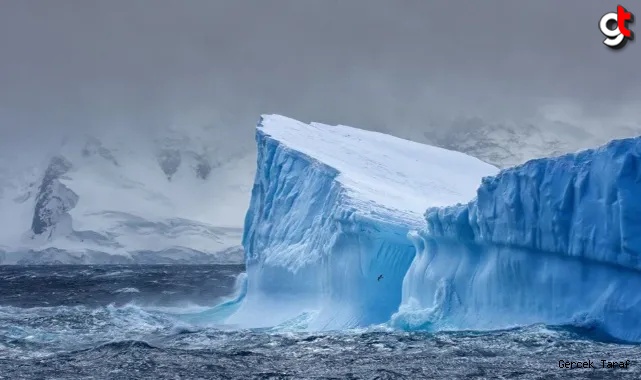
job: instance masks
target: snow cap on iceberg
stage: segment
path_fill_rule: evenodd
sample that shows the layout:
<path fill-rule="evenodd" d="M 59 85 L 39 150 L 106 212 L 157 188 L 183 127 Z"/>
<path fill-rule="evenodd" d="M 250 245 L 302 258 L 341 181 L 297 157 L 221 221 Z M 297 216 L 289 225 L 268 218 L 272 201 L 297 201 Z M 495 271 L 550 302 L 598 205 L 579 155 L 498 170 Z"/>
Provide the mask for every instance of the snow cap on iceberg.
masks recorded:
<path fill-rule="evenodd" d="M 336 180 L 349 195 L 350 204 L 361 211 L 382 212 L 385 216 L 415 222 L 420 226 L 424 225 L 423 212 L 426 208 L 450 205 L 471 200 L 474 196 L 481 177 L 496 174 L 499 169 L 480 160 L 462 153 L 410 141 L 381 133 L 364 130 L 342 125 L 328 125 L 315 122 L 308 124 L 279 115 L 262 115 L 258 128 L 258 133 L 276 141 L 284 148 L 302 155 L 316 164 L 336 170 Z"/>

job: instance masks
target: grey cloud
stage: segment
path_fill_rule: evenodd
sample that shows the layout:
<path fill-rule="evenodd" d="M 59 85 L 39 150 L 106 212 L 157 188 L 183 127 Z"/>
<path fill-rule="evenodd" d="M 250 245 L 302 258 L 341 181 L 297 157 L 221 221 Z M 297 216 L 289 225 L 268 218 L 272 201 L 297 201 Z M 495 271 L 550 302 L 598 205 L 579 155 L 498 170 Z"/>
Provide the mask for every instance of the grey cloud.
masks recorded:
<path fill-rule="evenodd" d="M 173 122 L 185 124 L 217 121 L 238 129 L 239 135 L 248 136 L 260 112 L 280 113 L 307 120 L 348 124 L 388 131 L 449 125 L 445 121 L 466 115 L 487 118 L 528 118 L 541 112 L 543 106 L 571 104 L 583 119 L 606 120 L 613 115 L 626 115 L 622 122 L 637 123 L 641 82 L 638 65 L 641 60 L 641 48 L 633 43 L 617 53 L 604 48 L 597 24 L 601 14 L 614 10 L 615 4 L 601 1 L 449 1 L 331 0 L 315 1 L 115 0 L 111 1 L 75 0 L 5 0 L 0 3 L 0 132 L 4 142 L 19 136 L 54 135 L 60 132 L 120 126 L 142 130 Z M 641 15 L 641 6 L 629 1 L 628 9 Z"/>

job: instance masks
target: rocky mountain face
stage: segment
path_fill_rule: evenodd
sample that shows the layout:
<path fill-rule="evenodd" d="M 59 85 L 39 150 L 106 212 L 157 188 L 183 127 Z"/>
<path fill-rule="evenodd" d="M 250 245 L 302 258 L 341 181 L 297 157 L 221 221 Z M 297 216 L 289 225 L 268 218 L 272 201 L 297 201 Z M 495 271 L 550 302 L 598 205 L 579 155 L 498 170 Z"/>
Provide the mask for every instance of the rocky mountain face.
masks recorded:
<path fill-rule="evenodd" d="M 56 227 L 64 222 L 68 225 L 70 216 L 68 213 L 78 202 L 78 195 L 62 183 L 60 181 L 61 177 L 71 169 L 72 165 L 68 160 L 61 156 L 57 156 L 52 158 L 50 163 L 45 172 L 36 195 L 33 218 L 31 226 L 31 231 L 36 235 L 41 235 L 47 233 L 50 237 Z"/>

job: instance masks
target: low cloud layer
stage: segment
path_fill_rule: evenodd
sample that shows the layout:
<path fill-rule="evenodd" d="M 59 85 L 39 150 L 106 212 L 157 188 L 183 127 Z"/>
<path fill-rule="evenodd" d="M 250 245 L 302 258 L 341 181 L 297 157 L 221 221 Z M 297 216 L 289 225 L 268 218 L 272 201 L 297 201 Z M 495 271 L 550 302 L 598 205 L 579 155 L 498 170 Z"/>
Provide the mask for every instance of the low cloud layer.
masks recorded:
<path fill-rule="evenodd" d="M 581 1 L 405 1 L 370 0 L 354 1 L 322 0 L 303 1 L 125 0 L 104 1 L 58 0 L 5 0 L 0 5 L 0 140 L 4 143 L 32 141 L 77 131 L 112 130 L 151 132 L 160 126 L 216 123 L 238 131 L 239 141 L 251 139 L 252 128 L 260 113 L 280 113 L 301 119 L 353 125 L 401 134 L 414 129 L 448 128 L 454 118 L 478 116 L 486 120 L 520 120 L 561 119 L 586 128 L 599 129 L 611 123 L 639 125 L 641 47 L 634 43 L 615 53 L 604 46 L 597 25 L 602 14 L 615 10 L 615 4 L 597 0 Z M 635 1 L 623 5 L 641 17 L 641 8 Z"/>

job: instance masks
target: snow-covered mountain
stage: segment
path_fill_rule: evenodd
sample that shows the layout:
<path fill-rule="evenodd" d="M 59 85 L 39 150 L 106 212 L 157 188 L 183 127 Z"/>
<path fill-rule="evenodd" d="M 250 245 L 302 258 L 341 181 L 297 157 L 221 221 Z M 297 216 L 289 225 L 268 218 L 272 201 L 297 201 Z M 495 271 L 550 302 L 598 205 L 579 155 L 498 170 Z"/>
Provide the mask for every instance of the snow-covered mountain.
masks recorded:
<path fill-rule="evenodd" d="M 38 155 L 5 154 L 0 159 L 0 264 L 61 262 L 66 263 L 100 263 L 237 262 L 242 259 L 241 239 L 243 215 L 247 206 L 254 168 L 255 154 L 244 145 L 224 143 L 228 137 L 224 129 L 202 128 L 188 130 L 165 130 L 152 136 L 130 135 L 75 136 L 67 139 L 57 148 Z"/>
<path fill-rule="evenodd" d="M 523 125 L 519 125 L 512 123 L 489 123 L 479 118 L 461 118 L 449 124 L 447 128 L 435 128 L 422 132 L 422 136 L 412 136 L 413 140 L 466 153 L 501 168 L 505 168 L 520 164 L 532 159 L 570 153 L 603 144 L 613 139 L 641 135 L 641 128 L 614 125 L 597 131 L 590 131 L 585 128 L 580 128 L 565 122 L 548 120 L 537 123 L 527 123 Z"/>

